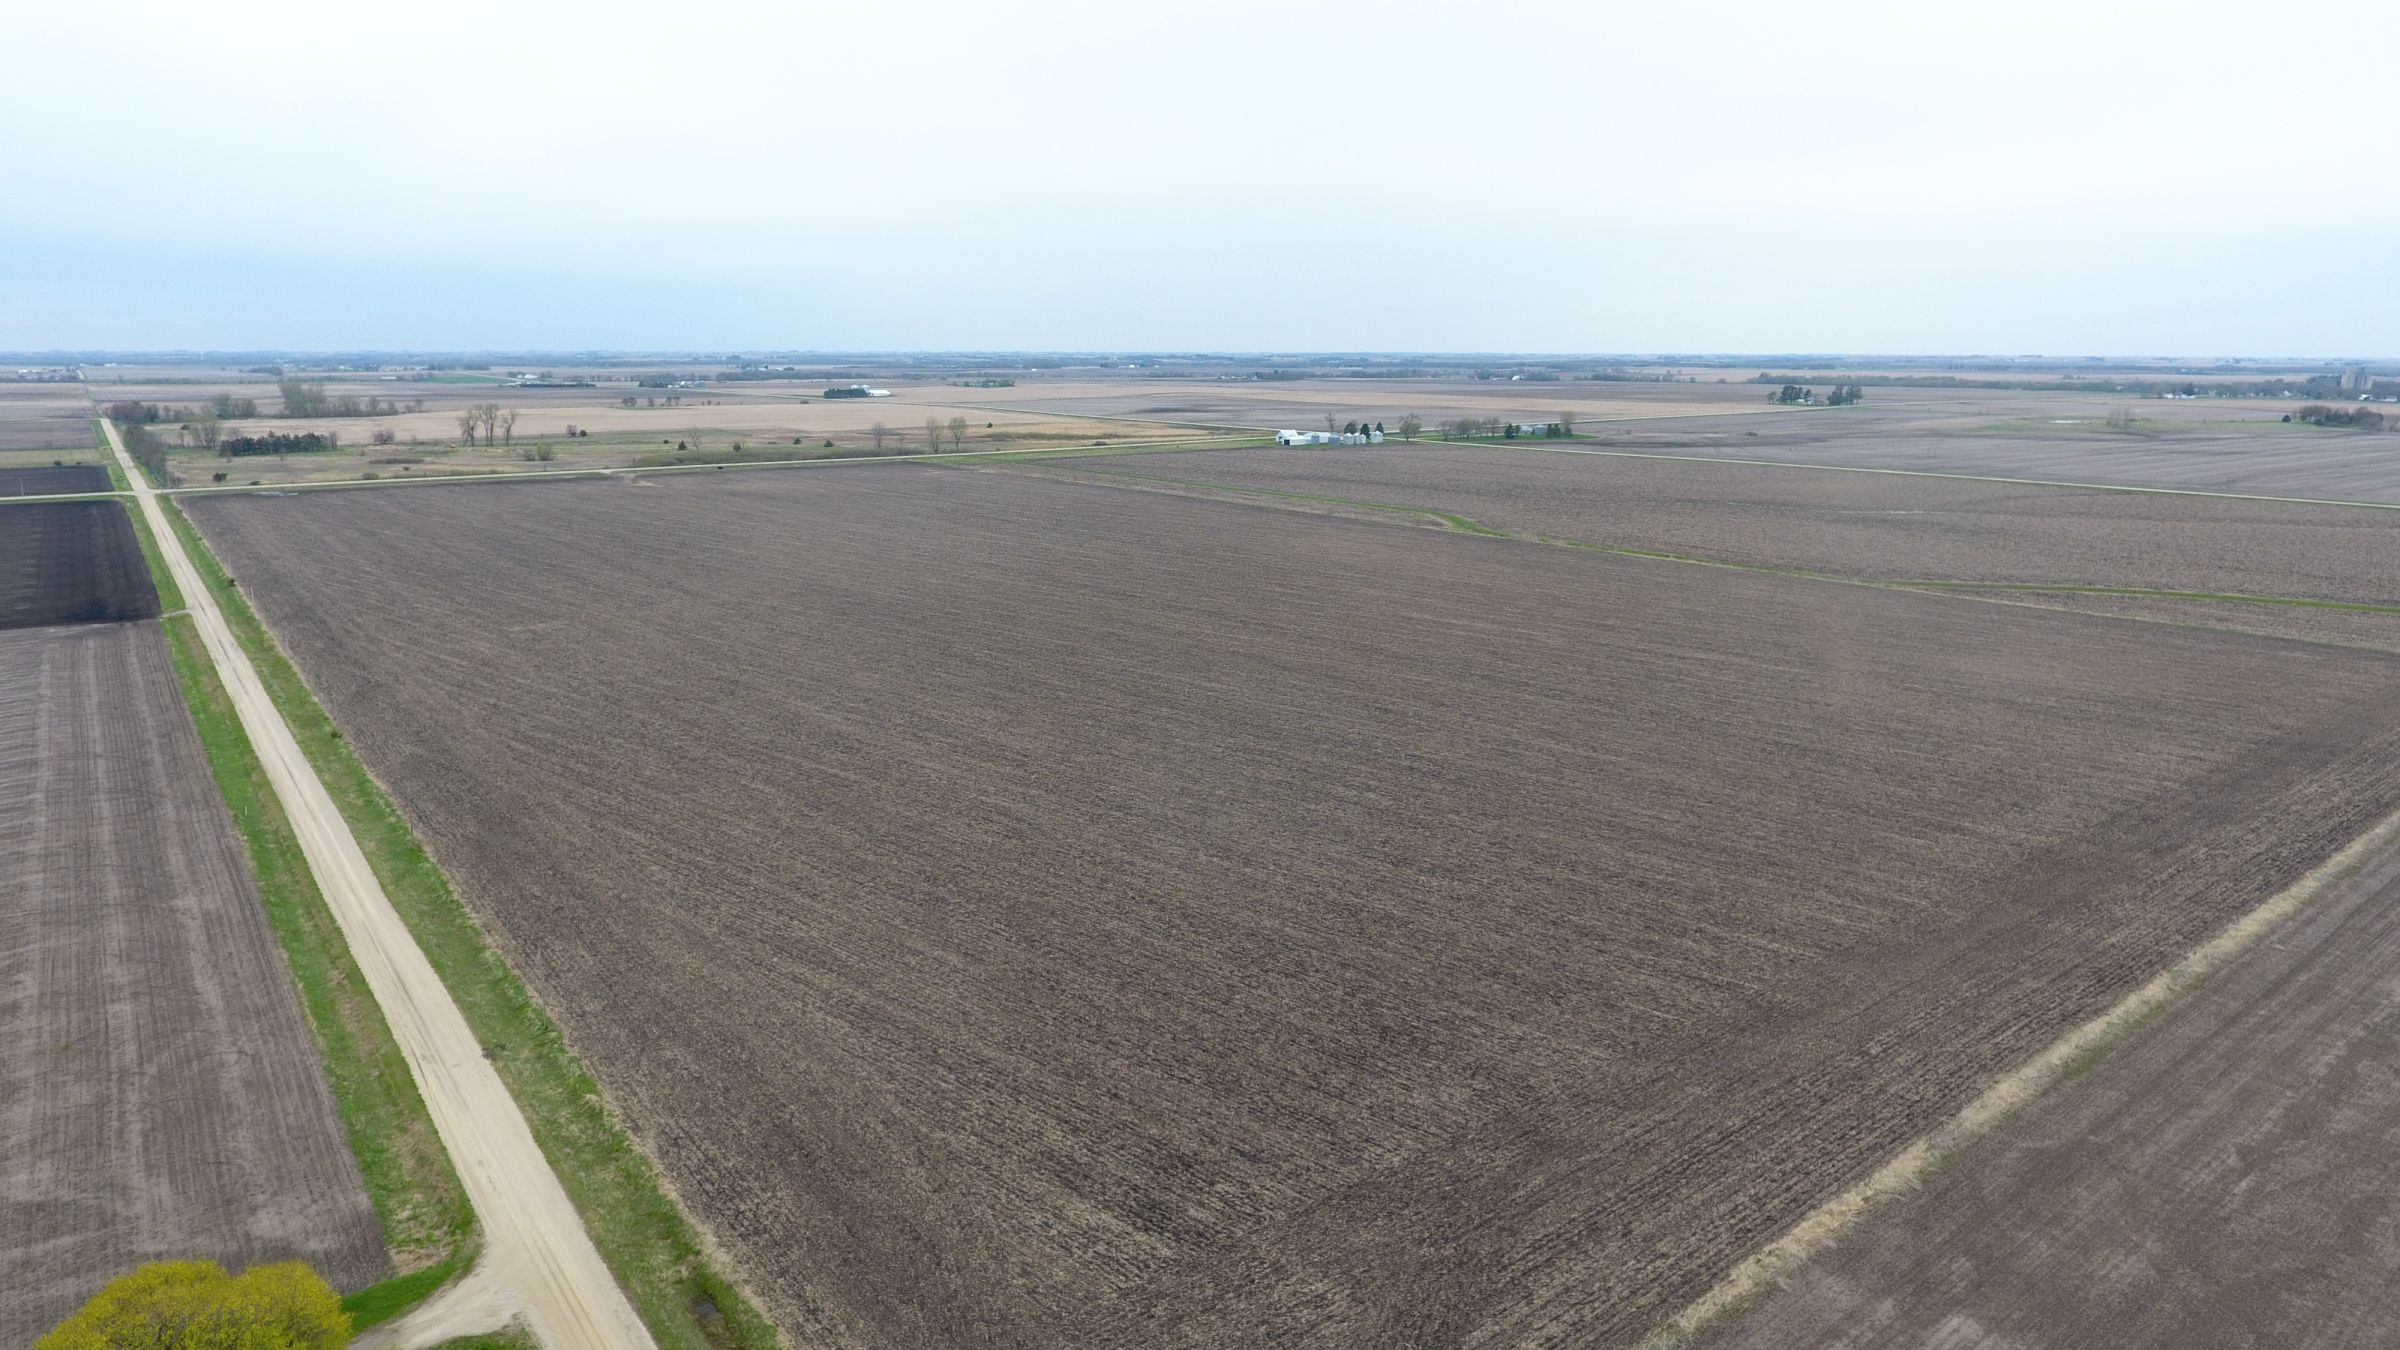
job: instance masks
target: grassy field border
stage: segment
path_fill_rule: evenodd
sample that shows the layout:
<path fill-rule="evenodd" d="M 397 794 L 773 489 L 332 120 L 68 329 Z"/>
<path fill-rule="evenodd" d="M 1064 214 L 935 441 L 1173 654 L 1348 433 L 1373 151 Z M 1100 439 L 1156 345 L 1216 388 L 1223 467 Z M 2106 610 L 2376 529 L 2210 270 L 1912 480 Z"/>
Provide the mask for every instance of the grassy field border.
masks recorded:
<path fill-rule="evenodd" d="M 141 514 L 128 503 L 126 508 L 168 615 L 160 621 L 172 664 L 215 783 L 242 840 L 266 918 L 283 952 L 348 1141 L 399 1274 L 346 1296 L 343 1304 L 361 1330 L 405 1312 L 469 1264 L 476 1250 L 474 1214 L 380 1008 L 365 984 L 190 616 Z"/>
<path fill-rule="evenodd" d="M 780 1344 L 777 1333 L 670 1196 L 650 1159 L 633 1141 L 556 1025 L 485 936 L 383 788 L 373 779 L 186 515 L 170 498 L 160 503 L 274 701 L 344 816 L 393 904 L 445 984 L 526 1116 L 530 1128 L 582 1216 L 600 1252 L 663 1350 L 767 1350 Z"/>

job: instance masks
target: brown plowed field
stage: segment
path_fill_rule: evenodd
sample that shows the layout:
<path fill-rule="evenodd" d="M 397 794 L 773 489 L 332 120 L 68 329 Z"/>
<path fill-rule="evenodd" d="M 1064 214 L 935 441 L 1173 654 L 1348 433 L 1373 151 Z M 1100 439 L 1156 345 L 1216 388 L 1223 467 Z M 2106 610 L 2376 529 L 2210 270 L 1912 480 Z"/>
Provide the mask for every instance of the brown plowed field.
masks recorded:
<path fill-rule="evenodd" d="M 1679 440 L 1695 452 L 1805 464 L 1859 466 L 2080 482 L 2400 503 L 2400 435 L 2320 428 L 2277 422 L 2286 405 L 2260 400 L 2173 402 L 2011 391 L 1870 390 L 1866 406 L 1759 413 L 1730 422 L 1723 419 L 1666 419 L 1632 431 L 1633 436 Z M 2103 424 L 2114 407 L 2127 407 L 2144 423 L 2139 433 L 2111 433 Z M 1625 429 L 1595 426 L 1586 429 L 1612 441 Z"/>
<path fill-rule="evenodd" d="M 25 1346 L 110 1279 L 150 1259 L 216 1259 L 230 1268 L 296 1256 L 344 1288 L 362 1287 L 388 1271 L 379 1226 L 340 1127 L 285 967 L 183 701 L 157 623 L 0 632 L 0 1030 L 0 1345 Z"/>
<path fill-rule="evenodd" d="M 159 611 L 158 599 L 126 510 L 117 501 L 0 504 L 0 630 L 71 623 L 156 617 Z"/>
<path fill-rule="evenodd" d="M 2022 1060 L 2400 804 L 2400 663 L 2380 655 L 1606 555 L 1023 477 L 882 465 L 780 475 L 195 501 L 193 514 L 687 1198 L 802 1342 L 928 1345 L 1600 1345 L 1632 1341 L 1740 1258 Z"/>
<path fill-rule="evenodd" d="M 98 465 L 35 466 L 18 467 L 0 465 L 0 496 L 25 496 L 109 492 L 113 486 L 105 469 Z"/>
<path fill-rule="evenodd" d="M 2400 1132 L 2400 849 L 2388 849 L 2358 876 L 2307 907 L 2248 955 L 2082 1079 L 2007 1125 L 1926 1187 L 1880 1212 L 1744 1315 L 1702 1338 L 1714 1350 L 1920 1350 L 2010 1350 L 2014 1347 L 2174 1347 L 2178 1350 L 2339 1349 L 2400 1344 L 2400 1192 L 2391 1183 Z"/>
<path fill-rule="evenodd" d="M 2400 510 L 2297 505 L 2226 498 L 2059 489 L 1974 481 L 1498 448 L 1390 446 L 1196 451 L 1070 462 L 1075 470 L 1206 481 L 1415 506 L 1463 514 L 1493 528 L 1618 546 L 1857 576 L 2119 586 L 2271 595 L 2400 606 Z"/>

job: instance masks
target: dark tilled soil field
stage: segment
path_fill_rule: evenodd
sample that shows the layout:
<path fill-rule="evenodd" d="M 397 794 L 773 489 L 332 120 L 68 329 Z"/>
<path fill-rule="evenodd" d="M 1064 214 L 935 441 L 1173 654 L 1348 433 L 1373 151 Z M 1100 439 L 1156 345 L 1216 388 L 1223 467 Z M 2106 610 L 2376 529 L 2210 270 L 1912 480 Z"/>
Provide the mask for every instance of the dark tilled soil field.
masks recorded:
<path fill-rule="evenodd" d="M 188 715 L 157 624 L 142 622 L 0 633 L 0 1330 L 0 1345 L 25 1346 L 109 1280 L 150 1259 L 212 1259 L 233 1267 L 302 1257 L 342 1287 L 359 1287 L 387 1273 L 380 1230 L 327 1091 L 285 967 Z"/>
<path fill-rule="evenodd" d="M 58 624 L 156 617 L 159 612 L 157 596 L 125 509 L 116 501 L 0 504 L 0 630 Z"/>
<path fill-rule="evenodd" d="M 67 465 L 63 466 L 14 467 L 0 466 L 0 497 L 109 492 L 113 486 L 105 469 L 98 465 Z"/>
<path fill-rule="evenodd" d="M 1969 394 L 1870 387 L 1864 407 L 1759 413 L 1737 419 L 1677 419 L 1630 432 L 1633 438 L 1734 457 L 2067 481 L 2400 503 L 2400 435 L 2285 425 L 2275 420 L 2284 405 L 2247 400 L 2181 402 L 2112 400 L 2081 395 L 1987 392 Z M 2126 407 L 2140 417 L 2144 430 L 2124 434 L 2104 429 L 2113 407 Z M 1595 425 L 1592 430 L 1606 437 L 1616 430 Z"/>
<path fill-rule="evenodd" d="M 1498 529 L 1626 547 L 1859 576 L 2120 586 L 2286 596 L 2400 606 L 2400 510 L 2305 506 L 2230 499 L 2054 489 L 1992 483 L 1497 448 L 1389 445 L 1353 448 L 1198 451 L 1070 462 L 1071 470 L 1218 482 L 1451 511 Z"/>
<path fill-rule="evenodd" d="M 2400 1197 L 2390 1181 L 2400 1151 L 2400 850 L 2388 850 L 2361 875 L 2317 902 L 2093 1072 L 2007 1126 L 1922 1190 L 1878 1213 L 1750 1312 L 1702 1337 L 1711 1350 L 1870 1349 L 2150 1346 L 2213 1350 L 2400 1345 Z"/>
<path fill-rule="evenodd" d="M 2019 1062 L 2400 804 L 2400 662 L 2374 654 L 1605 555 L 1001 474 L 884 466 L 724 478 L 203 500 L 193 514 L 687 1198 L 801 1342 L 928 1345 L 1601 1345 L 1633 1342 L 1745 1255 Z"/>

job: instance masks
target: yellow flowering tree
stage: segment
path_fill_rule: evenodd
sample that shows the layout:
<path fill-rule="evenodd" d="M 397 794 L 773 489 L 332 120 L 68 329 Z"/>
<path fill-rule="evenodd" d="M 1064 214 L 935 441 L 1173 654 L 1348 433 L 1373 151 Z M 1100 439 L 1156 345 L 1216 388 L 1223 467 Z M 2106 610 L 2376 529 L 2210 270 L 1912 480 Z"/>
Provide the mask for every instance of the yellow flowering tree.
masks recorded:
<path fill-rule="evenodd" d="M 117 1279 L 37 1343 L 37 1350 L 294 1350 L 336 1350 L 347 1343 L 352 1324 L 336 1293 L 304 1263 L 294 1261 L 256 1267 L 232 1277 L 214 1262 L 154 1262 Z"/>

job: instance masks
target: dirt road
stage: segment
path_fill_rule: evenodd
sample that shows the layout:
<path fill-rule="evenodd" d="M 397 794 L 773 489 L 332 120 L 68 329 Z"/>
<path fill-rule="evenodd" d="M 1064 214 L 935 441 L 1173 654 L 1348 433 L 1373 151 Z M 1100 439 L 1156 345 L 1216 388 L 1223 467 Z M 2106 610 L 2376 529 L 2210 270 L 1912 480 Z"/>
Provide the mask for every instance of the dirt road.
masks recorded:
<path fill-rule="evenodd" d="M 642 1350 L 654 1343 L 610 1273 L 519 1111 L 449 993 L 390 903 L 343 818 L 238 643 L 141 471 L 127 454 L 113 424 L 102 425 L 272 784 L 329 906 L 390 1025 L 482 1223 L 486 1249 L 479 1269 L 544 1345 L 577 1350 Z"/>

